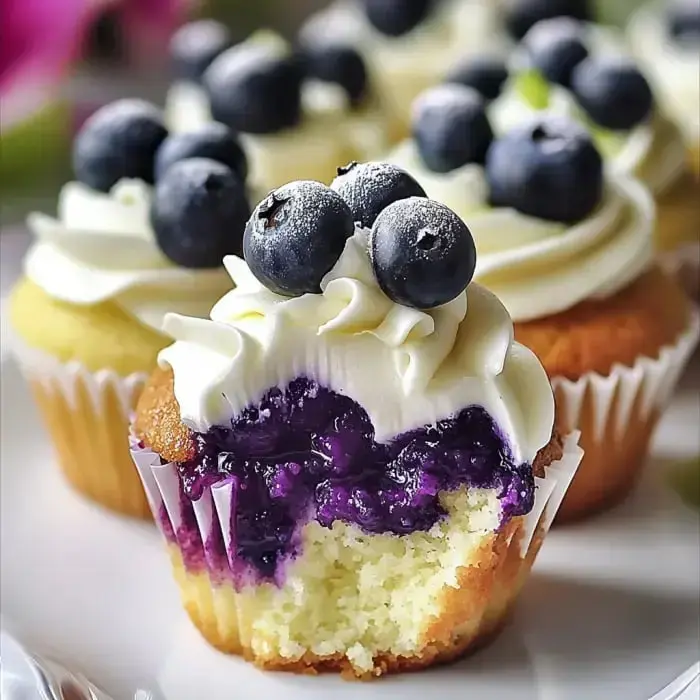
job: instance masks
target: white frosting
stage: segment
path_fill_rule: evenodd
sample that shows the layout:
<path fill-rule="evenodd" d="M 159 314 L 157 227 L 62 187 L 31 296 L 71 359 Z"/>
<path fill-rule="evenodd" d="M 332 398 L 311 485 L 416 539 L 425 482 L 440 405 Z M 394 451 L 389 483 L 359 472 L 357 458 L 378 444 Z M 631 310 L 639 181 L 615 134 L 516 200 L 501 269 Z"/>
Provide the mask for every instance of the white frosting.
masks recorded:
<path fill-rule="evenodd" d="M 572 226 L 530 217 L 508 208 L 492 208 L 487 205 L 488 187 L 483 169 L 477 165 L 469 165 L 447 174 L 429 173 L 414 146 L 410 142 L 402 144 L 390 160 L 413 174 L 423 186 L 428 196 L 447 205 L 466 221 L 474 237 L 477 253 L 476 279 L 490 289 L 500 298 L 515 322 L 540 318 L 566 310 L 587 299 L 604 298 L 615 294 L 633 281 L 652 264 L 653 257 L 652 233 L 655 220 L 654 203 L 646 188 L 636 181 L 624 176 L 608 177 L 603 203 L 587 219 Z"/>
<path fill-rule="evenodd" d="M 75 182 L 66 184 L 59 195 L 57 219 L 38 213 L 31 214 L 27 223 L 37 239 L 24 261 L 27 277 L 54 299 L 78 305 L 91 305 L 112 300 L 141 322 L 160 331 L 165 314 L 170 311 L 203 317 L 207 316 L 214 301 L 230 288 L 230 281 L 223 268 L 215 270 L 193 270 L 176 266 L 161 253 L 149 223 L 151 188 L 141 181 L 123 180 L 116 185 L 110 194 L 101 193 Z"/>
<path fill-rule="evenodd" d="M 368 22 L 360 5 L 356 0 L 337 0 L 330 7 L 314 16 L 306 25 L 302 35 L 328 37 L 353 44 L 363 53 L 371 69 L 374 81 L 394 118 L 404 122 L 408 119 L 411 102 L 424 90 L 441 81 L 452 65 L 458 60 L 472 54 L 505 51 L 509 43 L 499 25 L 498 9 L 492 0 L 444 0 L 440 9 L 431 17 L 407 34 L 397 37 L 391 37 L 380 33 Z"/>
<path fill-rule="evenodd" d="M 700 44 L 674 42 L 666 31 L 666 23 L 663 15 L 664 3 L 659 3 L 638 11 L 633 17 L 629 25 L 628 36 L 633 50 L 645 69 L 660 99 L 662 106 L 681 128 L 689 144 L 697 145 L 700 141 Z"/>
<path fill-rule="evenodd" d="M 357 401 L 369 413 L 379 441 L 450 416 L 472 404 L 481 405 L 490 413 L 512 446 L 516 459 L 531 461 L 550 438 L 555 413 L 551 387 L 542 366 L 531 352 L 513 341 L 513 326 L 505 309 L 493 295 L 474 283 L 451 303 L 430 311 L 420 311 L 393 303 L 380 290 L 373 276 L 367 250 L 366 231 L 359 230 L 349 239 L 340 260 L 322 282 L 323 293 L 290 299 L 270 292 L 257 281 L 243 260 L 231 256 L 224 261 L 236 287 L 214 306 L 210 322 L 169 314 L 164 327 L 178 341 L 160 353 L 159 362 L 173 367 L 176 395 L 184 422 L 197 431 L 223 423 L 259 398 L 271 387 L 284 385 L 301 374 Z"/>

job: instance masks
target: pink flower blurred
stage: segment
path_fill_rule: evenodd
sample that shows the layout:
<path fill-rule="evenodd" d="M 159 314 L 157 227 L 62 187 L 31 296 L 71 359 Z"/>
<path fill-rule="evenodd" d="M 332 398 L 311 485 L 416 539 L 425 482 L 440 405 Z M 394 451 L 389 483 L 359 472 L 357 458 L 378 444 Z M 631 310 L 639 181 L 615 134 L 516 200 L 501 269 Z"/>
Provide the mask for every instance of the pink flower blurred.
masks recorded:
<path fill-rule="evenodd" d="M 102 14 L 110 9 L 116 11 L 127 44 L 130 60 L 151 62 L 164 55 L 170 34 L 183 19 L 191 0 L 0 0 L 0 26 L 3 30 L 0 45 L 0 99 L 2 103 L 0 122 L 2 131 L 36 111 L 43 104 L 56 97 L 64 80 L 76 62 L 81 59 L 91 29 Z"/>

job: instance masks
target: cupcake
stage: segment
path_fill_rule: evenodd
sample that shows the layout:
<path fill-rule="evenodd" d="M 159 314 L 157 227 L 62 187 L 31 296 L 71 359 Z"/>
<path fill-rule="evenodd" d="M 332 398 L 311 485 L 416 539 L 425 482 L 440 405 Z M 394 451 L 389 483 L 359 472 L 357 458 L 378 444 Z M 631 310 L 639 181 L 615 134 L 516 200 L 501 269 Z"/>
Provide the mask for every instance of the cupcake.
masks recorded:
<path fill-rule="evenodd" d="M 488 47 L 492 50 L 505 49 L 510 41 L 502 30 L 498 6 L 489 0 L 464 0 L 439 2 L 432 0 L 338 0 L 327 9 L 313 16 L 302 30 L 302 36 L 332 36 L 357 47 L 366 58 L 378 88 L 386 103 L 392 126 L 392 134 L 397 141 L 405 136 L 409 127 L 410 105 L 418 94 L 441 80 L 447 67 L 466 52 L 470 54 Z"/>
<path fill-rule="evenodd" d="M 132 452 L 167 544 L 185 607 L 204 637 L 219 650 L 240 655 L 264 668 L 312 673 L 330 670 L 361 678 L 422 668 L 451 660 L 486 642 L 504 623 L 581 456 L 576 437 L 553 434 L 554 402 L 547 376 L 533 353 L 513 341 L 511 321 L 497 298 L 471 281 L 475 260 L 474 244 L 466 225 L 451 210 L 416 193 L 421 187 L 405 172 L 376 164 L 348 167 L 330 189 L 318 182 L 293 182 L 270 194 L 254 211 L 244 236 L 244 260 L 230 255 L 224 263 L 237 287 L 213 307 L 210 322 L 169 314 L 165 326 L 177 341 L 164 351 L 139 403 L 132 432 Z"/>
<path fill-rule="evenodd" d="M 680 129 L 688 152 L 688 161 L 695 178 L 684 177 L 684 187 L 678 186 L 675 193 L 670 190 L 667 195 L 669 214 L 669 230 L 681 232 L 680 241 L 674 245 L 669 233 L 669 245 L 664 247 L 664 261 L 669 268 L 678 271 L 689 289 L 697 294 L 700 290 L 700 204 L 697 196 L 700 179 L 700 83 L 698 76 L 700 69 L 700 8 L 695 2 L 676 2 L 650 5 L 637 12 L 629 24 L 628 37 L 633 50 L 651 81 L 664 110 Z"/>
<path fill-rule="evenodd" d="M 174 131 L 187 132 L 215 119 L 240 133 L 250 157 L 251 181 L 260 192 L 267 192 L 294 178 L 307 178 L 330 182 L 339 163 L 376 156 L 387 148 L 388 143 L 380 94 L 372 85 L 364 59 L 351 45 L 321 37 L 302 42 L 297 52 L 271 32 L 259 32 L 241 44 L 231 47 L 229 35 L 223 26 L 213 21 L 199 21 L 184 26 L 174 37 L 171 48 L 176 79 L 169 91 L 166 104 L 167 121 Z"/>
<path fill-rule="evenodd" d="M 662 264 L 675 270 L 683 263 L 696 262 L 694 273 L 700 272 L 700 205 L 697 196 L 698 180 L 693 171 L 682 132 L 671 118 L 663 93 L 657 93 L 663 99 L 657 104 L 647 80 L 635 63 L 623 53 L 621 38 L 608 30 L 567 19 L 557 19 L 538 23 L 525 37 L 512 62 L 515 75 L 502 100 L 494 104 L 493 117 L 498 130 L 517 124 L 525 113 L 542 108 L 576 118 L 590 129 L 609 167 L 614 171 L 634 175 L 652 191 L 657 203 L 657 226 L 655 230 L 655 244 Z"/>
<path fill-rule="evenodd" d="M 206 318 L 214 302 L 231 286 L 220 261 L 226 253 L 239 251 L 250 210 L 241 178 L 231 168 L 244 168 L 245 157 L 236 139 L 223 127 L 181 137 L 167 132 L 158 109 L 139 100 L 123 100 L 101 108 L 85 124 L 74 142 L 73 157 L 77 181 L 66 184 L 59 195 L 57 218 L 35 213 L 28 218 L 35 240 L 25 260 L 24 275 L 9 300 L 13 350 L 29 382 L 57 450 L 58 461 L 70 483 L 89 498 L 120 513 L 146 517 L 150 512 L 123 435 L 143 384 L 156 363 L 157 353 L 171 341 L 160 326 L 168 310 Z"/>
<path fill-rule="evenodd" d="M 602 158 L 585 127 L 557 115 L 540 114 L 497 138 L 490 129 L 485 104 L 473 90 L 456 84 L 435 88 L 421 97 L 414 108 L 414 139 L 400 148 L 393 158 L 421 182 L 429 196 L 448 205 L 469 222 L 479 255 L 475 278 L 500 297 L 515 323 L 515 338 L 537 353 L 552 381 L 557 405 L 557 428 L 562 434 L 579 429 L 585 457 L 560 511 L 560 519 L 581 518 L 620 501 L 631 489 L 646 457 L 651 435 L 698 337 L 697 317 L 676 281 L 661 271 L 653 262 L 654 202 L 642 184 L 620 173 L 604 172 Z"/>

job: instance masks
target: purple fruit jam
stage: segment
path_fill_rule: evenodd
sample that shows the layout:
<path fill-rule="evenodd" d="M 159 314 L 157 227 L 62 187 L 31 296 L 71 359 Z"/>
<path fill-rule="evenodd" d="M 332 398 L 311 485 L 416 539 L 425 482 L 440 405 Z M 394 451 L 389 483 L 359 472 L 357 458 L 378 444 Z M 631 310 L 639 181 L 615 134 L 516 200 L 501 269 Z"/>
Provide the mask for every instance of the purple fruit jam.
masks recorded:
<path fill-rule="evenodd" d="M 515 464 L 508 446 L 488 413 L 479 406 L 469 406 L 452 418 L 398 436 L 388 443 L 376 443 L 370 417 L 356 402 L 302 377 L 291 382 L 285 389 L 275 388 L 267 392 L 257 406 L 249 406 L 229 424 L 197 435 L 198 455 L 194 460 L 178 465 L 185 496 L 198 500 L 206 487 L 232 477 L 235 501 L 233 556 L 251 566 L 261 578 L 271 580 L 284 560 L 297 553 L 299 527 L 312 518 L 329 528 L 336 519 L 357 525 L 368 533 L 391 533 L 400 535 L 428 529 L 445 514 L 437 494 L 464 486 L 498 489 L 503 507 L 503 520 L 531 511 L 534 499 L 534 478 L 530 464 Z"/>

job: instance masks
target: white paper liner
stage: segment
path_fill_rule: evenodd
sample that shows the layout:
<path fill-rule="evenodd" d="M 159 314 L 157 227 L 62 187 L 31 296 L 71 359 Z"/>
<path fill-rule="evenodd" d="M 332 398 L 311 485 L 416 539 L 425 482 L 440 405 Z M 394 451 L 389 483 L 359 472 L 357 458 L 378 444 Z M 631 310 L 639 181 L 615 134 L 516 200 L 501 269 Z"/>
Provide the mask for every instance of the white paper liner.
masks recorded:
<path fill-rule="evenodd" d="M 690 296 L 697 299 L 700 294 L 700 242 L 692 242 L 683 245 L 674 250 L 661 253 L 658 258 L 663 271 L 676 277 Z"/>
<path fill-rule="evenodd" d="M 60 391 L 72 407 L 76 407 L 76 387 L 81 383 L 86 388 L 95 411 L 100 411 L 103 405 L 102 399 L 107 389 L 111 390 L 118 399 L 126 421 L 133 410 L 134 399 L 145 385 L 149 375 L 147 372 L 138 372 L 123 376 L 112 370 L 106 369 L 93 372 L 77 361 L 65 363 L 50 354 L 26 344 L 15 333 L 11 333 L 9 339 L 5 339 L 24 376 L 30 381 L 40 383 L 47 392 Z"/>
<path fill-rule="evenodd" d="M 678 339 L 674 345 L 663 346 L 657 359 L 645 357 L 639 358 L 632 367 L 616 364 L 607 376 L 592 372 L 584 375 L 575 381 L 559 377 L 552 378 L 552 384 L 558 403 L 558 410 L 564 410 L 568 421 L 567 430 L 578 430 L 580 426 L 581 412 L 585 395 L 589 394 L 594 402 L 594 439 L 599 440 L 603 438 L 606 426 L 613 424 L 617 436 L 623 435 L 628 428 L 633 408 L 639 398 L 639 413 L 635 416 L 643 420 L 649 417 L 652 411 L 663 411 L 668 404 L 680 377 L 698 342 L 700 335 L 700 314 L 697 309 L 693 309 L 688 329 Z"/>
<path fill-rule="evenodd" d="M 171 543 L 173 532 L 178 543 L 182 545 L 178 532 L 183 520 L 182 508 L 193 508 L 201 541 L 204 545 L 214 536 L 222 536 L 229 559 L 229 567 L 234 571 L 235 563 L 231 559 L 231 548 L 233 505 L 233 490 L 231 481 L 225 481 L 207 489 L 199 500 L 191 502 L 182 498 L 176 464 L 172 463 L 162 464 L 159 456 L 141 443 L 132 431 L 130 435 L 131 454 L 142 481 L 157 525 L 167 542 Z M 583 450 L 578 446 L 579 432 L 573 432 L 564 439 L 562 458 L 547 467 L 545 478 L 536 478 L 535 504 L 531 512 L 523 518 L 521 545 L 522 558 L 526 557 L 539 526 L 544 534 L 548 531 L 553 521 L 583 456 Z M 213 565 L 205 545 L 203 555 L 209 566 Z M 170 522 L 164 523 L 162 517 L 164 508 Z M 212 574 L 219 578 L 221 573 L 214 570 Z"/>

